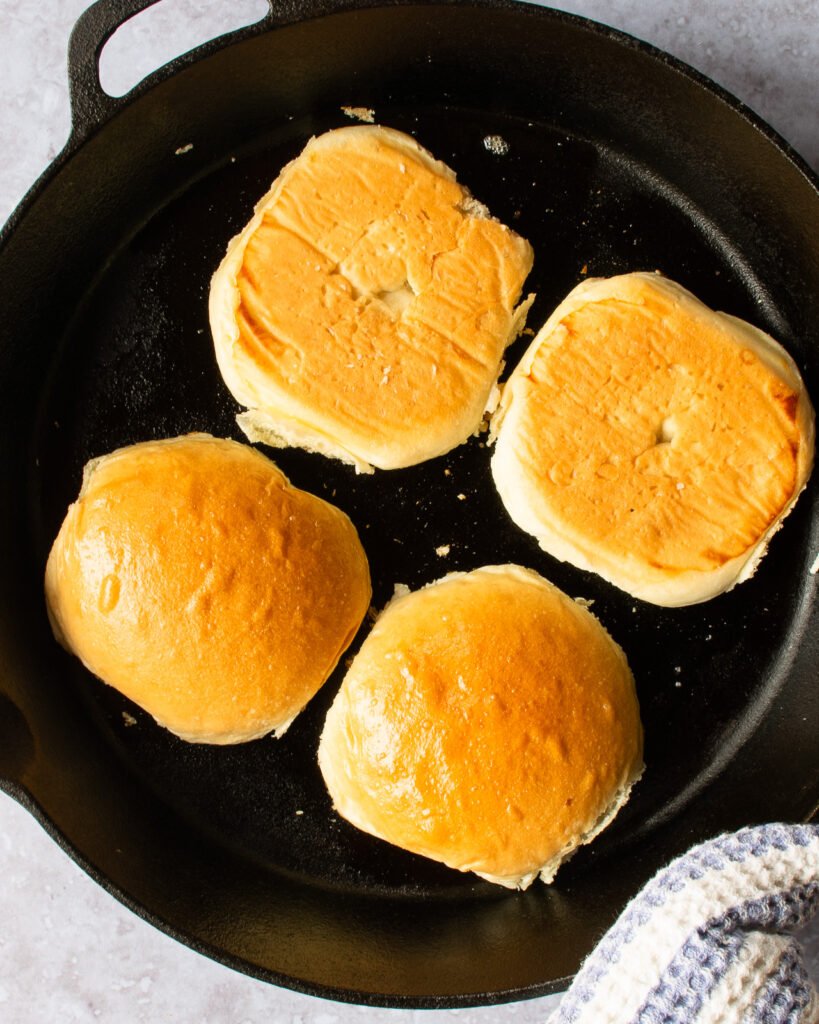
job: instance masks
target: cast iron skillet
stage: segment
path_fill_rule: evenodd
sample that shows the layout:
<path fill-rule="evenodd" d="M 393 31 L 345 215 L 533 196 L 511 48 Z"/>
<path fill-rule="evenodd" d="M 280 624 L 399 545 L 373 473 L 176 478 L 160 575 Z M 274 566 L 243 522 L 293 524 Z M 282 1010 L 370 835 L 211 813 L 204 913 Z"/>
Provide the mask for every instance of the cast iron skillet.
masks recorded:
<path fill-rule="evenodd" d="M 315 764 L 316 739 L 339 677 L 332 680 L 285 736 L 225 750 L 184 745 L 88 675 L 51 638 L 40 589 L 45 556 L 88 458 L 130 442 L 200 429 L 241 438 L 213 358 L 205 316 L 209 276 L 258 196 L 310 135 L 347 122 L 341 104 L 373 108 L 378 121 L 416 134 L 499 216 L 531 240 L 535 250 L 533 325 L 583 276 L 658 268 L 713 304 L 768 329 L 794 353 L 815 398 L 819 393 L 819 196 L 811 173 L 766 126 L 699 75 L 646 45 L 578 18 L 513 3 L 277 3 L 264 22 L 204 47 L 153 76 L 122 101 L 108 98 L 97 83 L 97 53 L 115 27 L 151 0 L 103 0 L 81 17 L 69 45 L 74 129 L 66 149 L 14 214 L 0 240 L 2 510 L 0 602 L 0 772 L 2 783 L 91 875 L 140 915 L 202 952 L 247 973 L 306 992 L 362 1003 L 433 1007 L 489 1003 L 559 990 L 630 896 L 661 864 L 700 838 L 747 823 L 810 818 L 819 798 L 816 579 L 808 571 L 818 546 L 817 488 L 809 486 L 753 581 L 707 604 L 682 610 L 655 609 L 546 556 L 506 519 L 490 483 L 487 452 L 480 438 L 421 467 L 365 478 L 318 456 L 283 451 L 275 457 L 294 482 L 336 500 L 356 521 L 373 566 L 376 607 L 384 604 L 396 582 L 417 586 L 450 571 L 511 560 L 535 567 L 575 596 L 583 596 L 626 649 L 636 674 L 646 730 L 647 774 L 614 826 L 562 869 L 555 885 L 514 894 L 437 866 L 359 834 L 333 814 Z M 497 133 L 510 144 L 503 157 L 488 152 L 482 140 Z"/>

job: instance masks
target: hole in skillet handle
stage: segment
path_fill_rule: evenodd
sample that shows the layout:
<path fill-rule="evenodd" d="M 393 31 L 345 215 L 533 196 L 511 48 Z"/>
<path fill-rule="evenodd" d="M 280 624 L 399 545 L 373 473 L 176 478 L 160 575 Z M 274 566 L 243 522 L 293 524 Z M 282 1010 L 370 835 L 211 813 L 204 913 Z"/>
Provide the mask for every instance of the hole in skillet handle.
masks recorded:
<path fill-rule="evenodd" d="M 238 0 L 228 5 L 212 2 L 205 5 L 188 0 L 98 0 L 78 17 L 68 43 L 68 74 L 72 121 L 71 143 L 75 144 L 87 137 L 127 102 L 129 93 L 149 75 L 219 37 L 225 36 L 273 18 L 273 0 Z"/>
<path fill-rule="evenodd" d="M 259 22 L 270 12 L 268 0 L 233 0 L 227 5 L 221 0 L 212 0 L 204 4 L 195 0 L 158 0 L 151 7 L 139 13 L 115 30 L 103 47 L 99 59 L 99 80 L 103 90 L 112 98 L 122 97 L 151 73 L 180 56 L 218 37 Z"/>

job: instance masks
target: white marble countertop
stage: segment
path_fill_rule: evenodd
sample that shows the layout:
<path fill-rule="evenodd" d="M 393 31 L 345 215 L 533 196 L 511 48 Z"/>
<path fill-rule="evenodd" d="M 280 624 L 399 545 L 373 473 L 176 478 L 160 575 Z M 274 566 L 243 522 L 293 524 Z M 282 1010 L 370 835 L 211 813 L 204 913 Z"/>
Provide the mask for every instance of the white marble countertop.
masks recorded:
<path fill-rule="evenodd" d="M 526 1023 L 544 1020 L 560 999 L 555 996 L 490 1008 L 440 1011 L 387 1010 L 348 1006 L 294 993 L 244 977 L 187 949 L 149 926 L 94 884 L 10 798 L 0 794 L 0 1019 L 7 1024 L 64 1024 L 173 1022 L 177 1024 L 328 1024 L 370 1021 L 481 1024 L 488 1021 Z M 819 167 L 819 3 L 813 0 L 571 0 L 555 6 L 608 23 L 657 45 L 703 71 L 752 107 L 787 139 L 815 170 Z M 64 53 L 70 28 L 89 0 L 0 0 L 0 162 L 0 221 L 4 221 L 29 186 L 60 150 L 70 129 Z M 105 85 L 117 92 L 176 53 L 219 32 L 254 20 L 266 11 L 266 0 L 165 0 L 155 12 L 152 30 L 139 31 L 139 51 L 106 52 L 103 67 Z M 813 976 L 819 974 L 819 927 L 813 927 L 805 937 Z"/>

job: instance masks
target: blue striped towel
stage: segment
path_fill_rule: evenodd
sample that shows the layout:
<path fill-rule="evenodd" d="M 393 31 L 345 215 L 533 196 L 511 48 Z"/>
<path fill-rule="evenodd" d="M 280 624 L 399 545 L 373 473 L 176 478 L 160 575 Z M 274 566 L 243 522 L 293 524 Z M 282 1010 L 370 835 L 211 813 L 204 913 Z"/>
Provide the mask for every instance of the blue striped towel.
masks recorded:
<path fill-rule="evenodd" d="M 789 932 L 804 926 L 819 908 L 819 826 L 768 824 L 721 836 L 699 845 L 664 868 L 633 899 L 584 964 L 548 1024 L 792 1024 L 815 1024 L 819 1019 L 819 997 L 805 970 L 801 948 Z"/>

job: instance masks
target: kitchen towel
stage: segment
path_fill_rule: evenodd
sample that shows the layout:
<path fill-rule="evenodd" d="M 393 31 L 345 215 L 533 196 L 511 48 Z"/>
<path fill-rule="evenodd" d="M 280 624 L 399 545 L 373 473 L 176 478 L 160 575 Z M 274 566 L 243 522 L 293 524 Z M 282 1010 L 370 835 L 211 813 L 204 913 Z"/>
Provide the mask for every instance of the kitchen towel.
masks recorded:
<path fill-rule="evenodd" d="M 632 900 L 583 965 L 548 1024 L 760 1024 L 816 1024 L 819 1020 L 819 996 L 805 969 L 800 946 L 791 933 L 805 925 L 819 908 L 819 825 L 767 824 L 724 835 L 700 844 L 659 872 Z"/>

